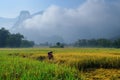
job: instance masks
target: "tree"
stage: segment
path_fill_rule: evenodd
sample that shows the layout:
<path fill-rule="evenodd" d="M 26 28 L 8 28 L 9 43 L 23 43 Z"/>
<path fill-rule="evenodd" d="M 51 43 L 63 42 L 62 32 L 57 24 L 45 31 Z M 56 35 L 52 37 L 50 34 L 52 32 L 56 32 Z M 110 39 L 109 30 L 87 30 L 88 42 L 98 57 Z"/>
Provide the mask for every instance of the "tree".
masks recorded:
<path fill-rule="evenodd" d="M 74 46 L 79 47 L 111 47 L 112 45 L 112 41 L 107 39 L 102 38 L 100 39 L 88 39 L 90 40 L 85 39 L 81 39 L 75 42 Z"/>
<path fill-rule="evenodd" d="M 35 43 L 33 41 L 23 40 L 22 39 L 21 47 L 33 47 Z"/>
<path fill-rule="evenodd" d="M 64 48 L 64 44 L 59 42 L 58 42 L 54 45 L 49 47 L 52 48 Z"/>
<path fill-rule="evenodd" d="M 120 38 L 118 39 L 113 42 L 113 46 L 116 48 L 120 48 Z"/>
<path fill-rule="evenodd" d="M 0 31 L 0 47 L 4 47 L 2 48 L 7 47 L 21 47 L 21 43 L 22 45 L 25 44 L 25 45 L 28 44 L 26 45 L 31 47 L 35 44 L 34 43 L 33 41 L 27 41 L 29 40 L 24 41 L 23 38 L 24 40 L 24 36 L 19 33 L 13 34 L 12 34 L 7 30 L 5 28 L 1 28 Z"/>
<path fill-rule="evenodd" d="M 22 40 L 24 37 L 24 36 L 19 33 L 15 34 L 12 34 L 8 37 L 7 42 L 8 47 L 20 47 Z"/>
<path fill-rule="evenodd" d="M 5 47 L 7 43 L 7 40 L 10 34 L 8 30 L 5 30 L 5 28 L 1 28 L 0 31 L 0 47 Z"/>
<path fill-rule="evenodd" d="M 110 47 L 112 42 L 110 40 L 104 39 L 98 39 L 97 41 L 97 45 L 100 47 Z"/>
<path fill-rule="evenodd" d="M 93 47 L 97 46 L 97 40 L 95 39 L 92 39 L 88 40 L 88 45 L 89 47 Z"/>
<path fill-rule="evenodd" d="M 58 42 L 56 43 L 56 47 L 60 48 L 64 48 L 64 45 L 62 43 Z"/>
<path fill-rule="evenodd" d="M 86 47 L 88 43 L 89 42 L 85 39 L 80 39 L 82 40 L 79 40 L 75 42 L 75 46 L 80 47 Z"/>
<path fill-rule="evenodd" d="M 56 46 L 60 46 L 61 44 L 62 43 L 58 42 L 57 41 Z"/>

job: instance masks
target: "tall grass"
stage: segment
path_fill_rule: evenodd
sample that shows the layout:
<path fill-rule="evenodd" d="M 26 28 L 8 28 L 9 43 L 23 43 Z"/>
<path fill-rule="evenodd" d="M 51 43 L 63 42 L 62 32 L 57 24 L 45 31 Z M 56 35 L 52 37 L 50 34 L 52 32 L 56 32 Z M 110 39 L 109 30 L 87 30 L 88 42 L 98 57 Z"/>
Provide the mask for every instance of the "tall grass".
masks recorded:
<path fill-rule="evenodd" d="M 70 53 L 72 54 L 66 54 L 62 55 L 58 54 L 55 55 L 56 59 L 54 61 L 55 63 L 62 64 L 77 68 L 79 70 L 83 69 L 84 70 L 91 68 L 97 69 L 98 68 L 102 68 L 109 69 L 113 68 L 116 69 L 120 69 L 120 55 L 106 54 L 108 53 L 104 54 L 101 53 L 101 54 L 96 53 L 98 54 L 94 53 L 90 54 L 86 53 L 82 54 Z"/>
<path fill-rule="evenodd" d="M 42 49 L 44 48 L 38 49 L 40 48 L 32 48 L 24 49 L 26 48 L 21 49 L 17 49 L 17 48 L 15 49 L 0 49 L 0 80 L 80 80 L 84 79 L 84 76 L 81 75 L 80 72 L 85 71 L 91 69 L 97 69 L 101 68 L 108 69 L 120 69 L 120 49 L 104 48 L 103 49 L 95 48 L 81 48 L 83 49 L 77 48 L 66 48 L 62 49 L 50 48 Z M 49 51 L 53 51 L 54 59 L 55 60 L 48 60 L 47 56 L 47 52 Z M 112 78 L 111 79 L 115 78 L 114 77 Z M 116 75 L 115 77 L 116 78 Z"/>
<path fill-rule="evenodd" d="M 54 52 L 53 56 L 54 54 L 54 61 L 53 59 L 52 63 L 63 65 L 67 65 L 68 66 L 77 68 L 79 70 L 83 69 L 96 68 L 104 68 L 108 69 L 111 68 L 120 69 L 120 49 L 108 48 L 81 48 L 82 49 L 78 48 L 66 48 L 62 49 L 52 48 L 53 49 L 48 48 L 44 49 L 35 48 L 31 49 L 19 49 L 15 50 L 17 49 L 12 50 L 12 54 L 17 55 L 15 54 L 20 53 L 16 56 L 31 58 L 29 59 L 35 59 L 41 61 L 50 62 L 47 58 L 47 52 L 52 50 Z M 5 52 L 4 49 L 3 52 Z M 9 51 L 8 48 L 7 50 Z"/>
<path fill-rule="evenodd" d="M 67 48 L 63 49 L 53 49 L 54 53 L 54 61 L 53 59 L 52 63 L 63 65 L 66 65 L 71 67 L 75 67 L 76 69 L 81 70 L 81 69 L 84 70 L 91 68 L 95 68 L 93 69 L 99 68 L 112 69 L 110 68 L 116 69 L 120 69 L 120 50 L 118 49 L 99 49 L 95 48 L 91 49 L 90 48 L 80 49 L 77 48 L 73 49 L 69 48 L 71 49 L 66 49 Z M 47 58 L 47 49 L 46 52 L 43 53 L 43 51 L 38 53 L 33 53 L 32 55 L 28 54 L 20 54 L 20 56 L 24 55 L 30 58 L 36 59 L 42 61 L 50 62 Z M 41 57 L 43 59 L 38 59 Z"/>
<path fill-rule="evenodd" d="M 75 69 L 72 69 L 68 67 L 59 66 L 54 64 L 50 64 L 45 62 L 41 62 L 34 60 L 27 59 L 16 57 L 11 57 L 4 56 L 0 57 L 0 80 L 77 80 L 81 78 L 78 78 L 78 74 Z"/>

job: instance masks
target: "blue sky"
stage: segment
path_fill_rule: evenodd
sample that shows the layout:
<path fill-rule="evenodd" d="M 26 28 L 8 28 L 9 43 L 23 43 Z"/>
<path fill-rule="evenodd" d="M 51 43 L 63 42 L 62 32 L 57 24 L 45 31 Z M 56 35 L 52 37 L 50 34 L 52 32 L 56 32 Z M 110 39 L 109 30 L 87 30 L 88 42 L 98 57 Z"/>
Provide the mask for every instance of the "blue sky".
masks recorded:
<path fill-rule="evenodd" d="M 44 10 L 50 6 L 52 5 L 56 5 L 61 7 L 70 8 L 76 8 L 77 7 L 84 2 L 86 1 L 84 0 L 0 0 L 0 17 L 15 17 L 20 14 L 18 13 L 22 10 L 27 10 L 31 12 L 32 13 L 38 12 Z"/>

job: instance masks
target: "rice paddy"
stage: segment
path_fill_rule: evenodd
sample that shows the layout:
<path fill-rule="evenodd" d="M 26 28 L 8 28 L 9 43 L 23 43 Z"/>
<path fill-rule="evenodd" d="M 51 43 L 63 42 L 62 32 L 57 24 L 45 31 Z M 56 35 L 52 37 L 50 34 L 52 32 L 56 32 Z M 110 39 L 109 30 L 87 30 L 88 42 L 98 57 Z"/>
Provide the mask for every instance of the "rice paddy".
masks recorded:
<path fill-rule="evenodd" d="M 14 49 L 8 48 L 1 48 L 0 51 L 0 80 L 120 80 L 120 49 L 108 48 L 12 48 Z M 49 60 L 47 56 L 47 52 L 49 51 L 53 51 L 54 58 L 53 60 Z"/>

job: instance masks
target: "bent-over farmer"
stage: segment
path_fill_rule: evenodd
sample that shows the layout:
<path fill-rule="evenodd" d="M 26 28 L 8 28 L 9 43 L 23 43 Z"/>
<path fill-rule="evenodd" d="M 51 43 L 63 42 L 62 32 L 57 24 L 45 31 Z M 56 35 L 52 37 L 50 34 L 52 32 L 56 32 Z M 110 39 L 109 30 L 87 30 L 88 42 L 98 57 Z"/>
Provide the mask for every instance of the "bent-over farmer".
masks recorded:
<path fill-rule="evenodd" d="M 49 53 L 48 51 L 48 56 L 49 60 L 53 59 L 53 52 L 51 50 Z"/>

